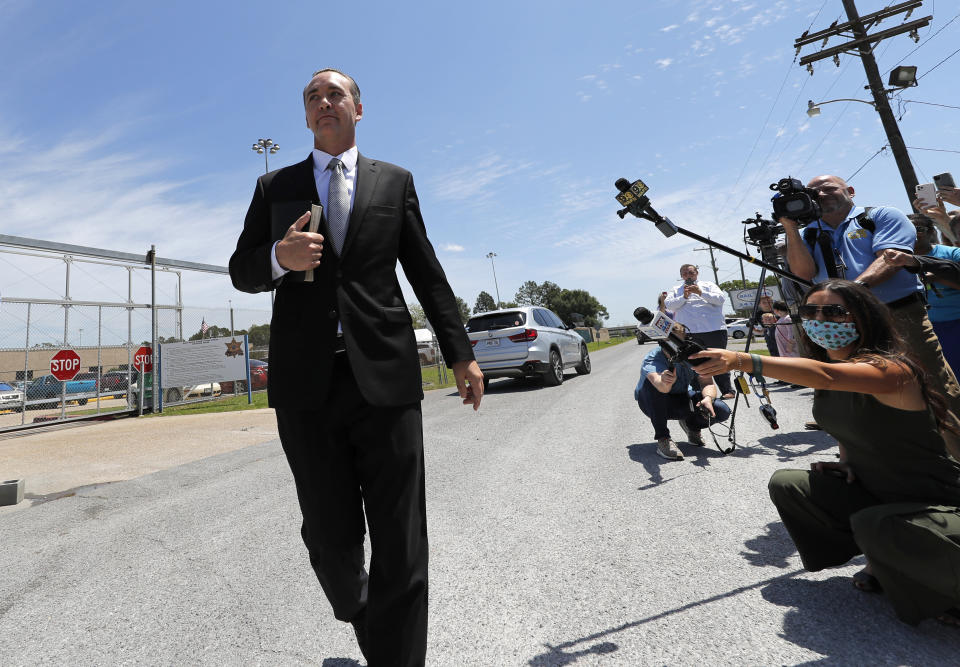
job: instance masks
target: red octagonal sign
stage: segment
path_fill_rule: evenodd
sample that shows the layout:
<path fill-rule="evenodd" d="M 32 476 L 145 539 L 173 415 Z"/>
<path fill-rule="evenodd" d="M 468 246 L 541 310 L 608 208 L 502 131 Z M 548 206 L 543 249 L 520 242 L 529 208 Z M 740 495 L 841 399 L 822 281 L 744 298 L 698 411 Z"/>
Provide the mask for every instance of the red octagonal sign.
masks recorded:
<path fill-rule="evenodd" d="M 139 372 L 152 372 L 152 354 L 153 356 L 152 348 L 148 346 L 141 346 L 136 352 L 134 356 L 134 368 Z"/>
<path fill-rule="evenodd" d="M 77 353 L 71 349 L 59 350 L 51 359 L 50 366 L 50 371 L 58 380 L 65 381 L 73 379 L 80 369 L 80 359 Z"/>

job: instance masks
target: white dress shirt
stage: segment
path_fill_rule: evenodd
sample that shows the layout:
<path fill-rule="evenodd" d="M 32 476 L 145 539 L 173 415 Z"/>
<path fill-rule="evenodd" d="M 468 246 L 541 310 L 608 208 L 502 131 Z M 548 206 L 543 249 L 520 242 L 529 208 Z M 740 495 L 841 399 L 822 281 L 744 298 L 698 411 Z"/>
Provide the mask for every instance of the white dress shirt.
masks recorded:
<path fill-rule="evenodd" d="M 691 294 L 689 298 L 684 297 L 684 283 L 675 286 L 663 302 L 668 310 L 674 311 L 674 320 L 686 326 L 691 333 L 699 333 L 716 331 L 724 329 L 723 304 L 725 300 L 725 295 L 716 284 L 708 281 L 697 281 L 696 284 L 703 294 Z"/>
<path fill-rule="evenodd" d="M 338 156 L 333 156 L 318 149 L 313 149 L 314 173 L 317 190 L 323 210 L 327 210 L 329 185 L 331 172 L 327 167 L 331 157 L 336 157 L 342 161 L 345 181 L 348 192 L 351 214 L 354 203 L 356 187 L 358 152 L 358 148 L 354 146 Z M 276 245 L 279 241 L 274 243 L 271 253 L 272 276 L 275 281 L 289 271 L 280 266 L 276 258 Z"/>

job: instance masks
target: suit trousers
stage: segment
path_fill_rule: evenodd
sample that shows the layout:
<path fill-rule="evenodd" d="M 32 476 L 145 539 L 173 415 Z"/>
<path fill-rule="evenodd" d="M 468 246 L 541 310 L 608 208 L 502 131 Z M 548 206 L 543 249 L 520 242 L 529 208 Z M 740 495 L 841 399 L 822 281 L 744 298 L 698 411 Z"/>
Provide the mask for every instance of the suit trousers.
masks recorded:
<path fill-rule="evenodd" d="M 422 420 L 419 402 L 397 407 L 379 407 L 368 404 L 360 393 L 345 352 L 336 355 L 326 401 L 311 410 L 276 409 L 280 439 L 293 475 L 303 519 L 301 534 L 308 551 L 310 562 L 338 620 L 350 622 L 365 612 L 368 661 L 370 665 L 424 665 L 426 651 L 428 591 L 428 548 L 426 519 Z M 364 518 L 370 530 L 371 551 L 370 573 L 364 569 Z"/>

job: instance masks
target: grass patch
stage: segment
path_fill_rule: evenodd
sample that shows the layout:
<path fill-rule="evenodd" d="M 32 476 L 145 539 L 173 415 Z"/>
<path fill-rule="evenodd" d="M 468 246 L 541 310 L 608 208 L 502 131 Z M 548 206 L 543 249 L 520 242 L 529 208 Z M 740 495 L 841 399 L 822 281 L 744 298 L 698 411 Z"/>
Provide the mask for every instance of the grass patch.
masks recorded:
<path fill-rule="evenodd" d="M 264 390 L 253 394 L 253 402 L 248 404 L 246 394 L 235 396 L 222 397 L 218 399 L 168 407 L 164 407 L 162 414 L 147 414 L 143 416 L 168 416 L 201 414 L 245 410 L 260 409 L 269 407 L 267 403 L 267 394 Z"/>
<path fill-rule="evenodd" d="M 446 382 L 443 382 L 443 371 L 439 370 L 437 366 L 431 366 L 427 367 L 421 367 L 421 375 L 424 391 L 447 388 L 456 386 L 454 375 L 452 369 L 445 368 Z"/>
<path fill-rule="evenodd" d="M 221 412 L 267 408 L 267 392 L 254 392 L 253 397 L 253 403 L 248 405 L 246 395 L 222 397 L 218 399 L 169 407 L 164 407 L 163 414 L 144 414 L 150 417 L 201 414 Z M 443 376 L 436 366 L 421 367 L 421 375 L 424 391 L 452 388 L 456 386 L 452 369 L 446 369 L 446 382 L 443 382 Z M 626 342 L 636 341 L 633 336 L 613 338 L 605 342 L 592 342 L 587 344 L 589 351 L 593 352 Z"/>
<path fill-rule="evenodd" d="M 627 336 L 625 337 L 620 337 L 612 338 L 608 341 L 601 342 L 597 341 L 587 343 L 588 352 L 593 352 L 627 342 L 635 342 L 636 338 L 633 336 Z"/>

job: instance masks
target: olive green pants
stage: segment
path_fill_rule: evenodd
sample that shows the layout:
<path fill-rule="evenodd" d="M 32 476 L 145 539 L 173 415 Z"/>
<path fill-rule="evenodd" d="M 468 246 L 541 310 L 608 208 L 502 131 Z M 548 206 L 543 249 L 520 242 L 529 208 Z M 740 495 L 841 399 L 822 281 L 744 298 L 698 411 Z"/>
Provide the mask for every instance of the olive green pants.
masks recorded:
<path fill-rule="evenodd" d="M 925 618 L 934 617 L 951 608 L 960 607 L 960 510 L 956 507 L 913 502 L 886 503 L 869 493 L 858 483 L 848 484 L 844 478 L 801 470 L 779 470 L 771 477 L 768 487 L 771 498 L 807 570 L 817 571 L 827 567 L 841 565 L 863 552 L 901 621 L 914 624 Z"/>

